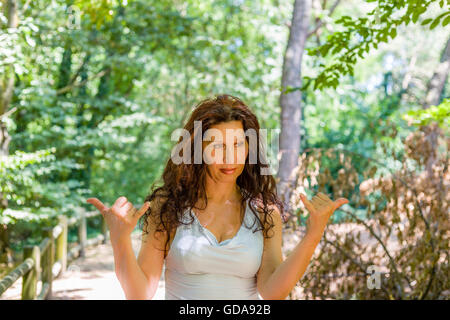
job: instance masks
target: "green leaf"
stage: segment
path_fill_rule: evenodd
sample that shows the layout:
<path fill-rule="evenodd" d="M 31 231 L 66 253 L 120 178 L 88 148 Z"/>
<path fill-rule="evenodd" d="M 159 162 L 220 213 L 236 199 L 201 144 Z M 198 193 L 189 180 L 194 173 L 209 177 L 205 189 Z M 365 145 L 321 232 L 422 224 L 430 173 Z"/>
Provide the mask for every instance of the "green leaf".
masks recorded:
<path fill-rule="evenodd" d="M 330 48 L 330 44 L 325 44 L 318 49 L 321 55 L 324 56 L 327 54 Z"/>
<path fill-rule="evenodd" d="M 436 27 L 439 23 L 442 17 L 443 17 L 450 14 L 450 11 L 446 11 L 448 12 L 445 12 L 437 17 L 430 26 L 430 30 Z M 447 16 L 446 20 L 448 18 Z M 444 21 L 445 23 L 445 20 Z"/>
<path fill-rule="evenodd" d="M 411 17 L 410 16 L 406 16 L 405 18 L 404 16 L 405 25 L 408 25 L 410 23 Z"/>
<path fill-rule="evenodd" d="M 450 23 L 450 15 L 446 17 L 443 21 L 442 25 L 445 26 L 449 23 Z"/>
<path fill-rule="evenodd" d="M 341 23 L 339 24 L 346 23 L 348 21 L 352 21 L 352 18 L 349 16 L 343 16 L 337 20 L 336 19 L 336 23 Z"/>
<path fill-rule="evenodd" d="M 430 26 L 430 30 L 434 29 L 439 23 L 440 19 L 441 18 L 436 18 Z"/>
<path fill-rule="evenodd" d="M 412 19 L 413 23 L 416 23 L 419 17 L 420 13 L 419 11 L 415 11 L 412 16 Z"/>
<path fill-rule="evenodd" d="M 390 35 L 393 40 L 396 36 L 397 34 L 396 28 L 392 28 L 390 32 Z"/>
<path fill-rule="evenodd" d="M 421 25 L 425 25 L 431 22 L 433 19 L 429 18 L 428 18 L 424 20 L 423 20 L 421 24 Z"/>

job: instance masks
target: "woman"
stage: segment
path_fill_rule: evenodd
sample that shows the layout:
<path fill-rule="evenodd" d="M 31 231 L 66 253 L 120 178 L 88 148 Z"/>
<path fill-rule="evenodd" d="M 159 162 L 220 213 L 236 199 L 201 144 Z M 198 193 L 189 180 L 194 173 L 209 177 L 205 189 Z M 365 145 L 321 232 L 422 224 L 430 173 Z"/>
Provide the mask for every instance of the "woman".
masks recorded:
<path fill-rule="evenodd" d="M 143 206 L 138 210 L 124 197 L 118 198 L 110 209 L 95 197 L 86 200 L 101 211 L 110 229 L 110 238 L 114 253 L 116 274 L 127 299 L 152 299 L 157 289 L 165 261 L 166 266 L 165 273 L 166 299 L 260 299 L 285 299 L 305 272 L 314 251 L 319 242 L 329 218 L 335 210 L 349 201 L 343 197 L 334 202 L 320 192 L 310 201 L 302 194 L 301 199 L 310 215 L 306 235 L 287 258 L 283 260 L 282 251 L 282 226 L 284 214 L 283 206 L 276 193 L 276 184 L 272 175 L 262 174 L 266 162 L 261 160 L 261 145 L 258 120 L 249 108 L 238 98 L 228 95 L 223 95 L 204 100 L 197 105 L 184 128 L 185 135 L 179 139 L 178 148 L 168 161 L 162 176 L 162 186 L 152 189 Z M 130 236 L 141 216 L 143 223 L 143 234 L 141 247 L 137 259 L 133 253 Z M 258 142 L 253 143 L 251 132 Z"/>

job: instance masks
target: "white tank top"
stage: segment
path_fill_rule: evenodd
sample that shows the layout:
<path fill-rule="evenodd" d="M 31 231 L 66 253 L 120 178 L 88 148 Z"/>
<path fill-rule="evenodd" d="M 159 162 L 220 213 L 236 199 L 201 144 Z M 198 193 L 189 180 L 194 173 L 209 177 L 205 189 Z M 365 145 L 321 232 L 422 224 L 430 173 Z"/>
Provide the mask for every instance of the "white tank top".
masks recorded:
<path fill-rule="evenodd" d="M 219 243 L 211 231 L 202 226 L 193 212 L 194 222 L 189 225 L 179 225 L 165 260 L 165 300 L 179 299 L 200 300 L 239 300 L 260 299 L 256 285 L 256 274 L 260 267 L 263 250 L 263 235 L 261 230 L 254 232 L 259 222 L 249 207 L 247 199 L 243 223 L 235 236 Z M 190 210 L 186 210 L 183 218 L 187 222 L 191 221 L 189 214 Z"/>

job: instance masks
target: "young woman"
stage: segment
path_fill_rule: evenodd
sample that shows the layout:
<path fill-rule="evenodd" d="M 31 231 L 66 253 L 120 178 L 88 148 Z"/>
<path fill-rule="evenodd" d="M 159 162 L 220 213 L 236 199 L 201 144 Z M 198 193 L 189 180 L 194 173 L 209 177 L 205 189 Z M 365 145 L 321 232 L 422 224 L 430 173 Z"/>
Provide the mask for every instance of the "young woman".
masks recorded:
<path fill-rule="evenodd" d="M 258 119 L 244 102 L 230 95 L 223 95 L 201 101 L 194 110 L 184 128 L 185 136 L 180 138 L 178 146 L 182 147 L 182 162 L 179 151 L 173 152 L 162 175 L 162 187 L 153 187 L 143 206 L 138 210 L 123 196 L 118 198 L 110 209 L 95 197 L 86 200 L 101 211 L 108 225 L 115 259 L 115 271 L 127 299 L 152 299 L 157 289 L 165 261 L 165 275 L 166 299 L 260 299 L 285 299 L 305 272 L 314 251 L 319 242 L 329 218 L 336 209 L 349 201 L 345 197 L 332 202 L 325 194 L 319 193 L 310 201 L 302 194 L 301 199 L 310 215 L 306 235 L 285 260 L 282 254 L 282 225 L 284 217 L 283 205 L 277 196 L 275 179 L 269 174 L 263 174 L 267 161 L 261 161 L 261 145 Z M 133 253 L 130 235 L 141 217 L 143 222 L 142 244 L 137 259 Z M 253 144 L 251 136 L 251 131 L 258 142 Z"/>

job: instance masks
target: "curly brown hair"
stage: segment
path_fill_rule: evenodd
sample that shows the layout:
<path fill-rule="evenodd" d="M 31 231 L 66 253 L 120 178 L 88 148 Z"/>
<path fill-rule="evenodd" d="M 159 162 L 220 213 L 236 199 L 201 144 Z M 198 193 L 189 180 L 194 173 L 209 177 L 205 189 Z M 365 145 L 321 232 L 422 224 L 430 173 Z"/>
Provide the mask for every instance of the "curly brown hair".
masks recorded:
<path fill-rule="evenodd" d="M 256 116 L 243 101 L 232 95 L 225 94 L 202 100 L 196 106 L 184 127 L 190 134 L 191 150 L 194 150 L 194 135 L 201 135 L 212 126 L 220 123 L 238 120 L 242 122 L 244 131 L 248 129 L 254 129 L 257 137 L 257 150 L 249 150 L 249 154 L 246 159 L 243 172 L 238 176 L 236 183 L 242 195 L 241 207 L 244 208 L 246 201 L 249 200 L 249 207 L 259 222 L 259 226 L 254 232 L 262 230 L 264 237 L 269 238 L 268 231 L 274 227 L 272 215 L 274 209 L 273 205 L 277 207 L 284 221 L 285 220 L 284 207 L 277 195 L 276 182 L 272 175 L 262 175 L 261 170 L 268 167 L 267 161 L 261 161 L 260 157 L 251 158 L 257 160 L 255 164 L 249 163 L 249 156 L 251 152 L 260 153 L 262 149 L 259 131 L 260 127 Z M 207 204 L 205 184 L 207 163 L 195 164 L 195 162 L 175 164 L 170 157 L 162 174 L 162 186 L 156 187 L 156 182 L 151 186 L 149 195 L 144 200 L 154 203 L 158 203 L 158 207 L 152 205 L 141 218 L 143 235 L 148 233 L 149 216 L 157 219 L 155 232 L 167 232 L 164 254 L 168 252 L 171 232 L 181 224 L 191 224 L 194 220 L 192 214 L 190 223 L 185 223 L 182 219 L 182 214 L 188 209 L 192 209 L 200 198 Z M 201 132 L 194 132 L 194 121 L 201 121 Z M 257 211 L 264 214 L 262 222 Z M 191 152 L 191 160 L 193 160 L 193 152 Z M 181 136 L 178 143 L 182 140 Z"/>

